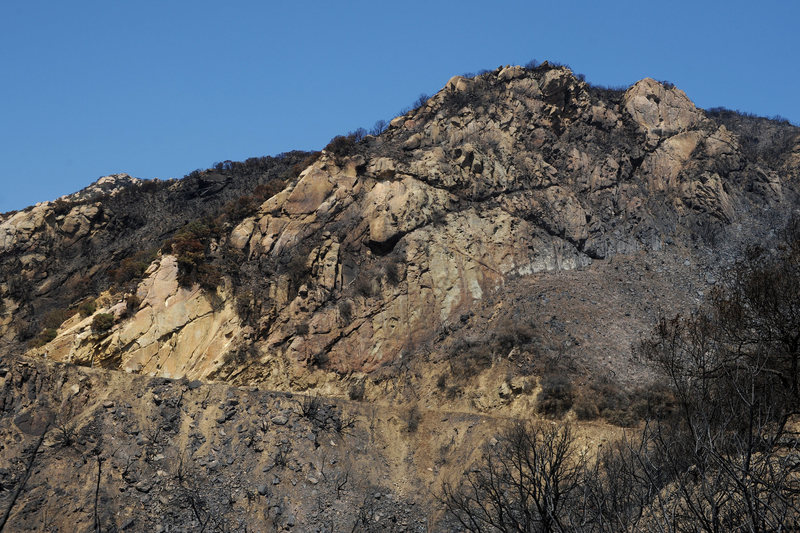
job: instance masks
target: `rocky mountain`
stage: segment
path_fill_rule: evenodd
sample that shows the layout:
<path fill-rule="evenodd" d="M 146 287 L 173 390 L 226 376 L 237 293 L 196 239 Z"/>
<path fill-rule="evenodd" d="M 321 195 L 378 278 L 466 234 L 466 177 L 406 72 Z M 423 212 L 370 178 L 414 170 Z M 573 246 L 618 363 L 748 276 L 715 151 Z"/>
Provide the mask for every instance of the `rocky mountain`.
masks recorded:
<path fill-rule="evenodd" d="M 661 315 L 694 308 L 752 243 L 768 244 L 799 207 L 800 129 L 788 123 L 696 107 L 679 88 L 647 78 L 623 91 L 594 87 L 566 68 L 545 63 L 534 68 L 505 67 L 471 78 L 456 76 L 419 107 L 392 120 L 386 131 L 337 137 L 322 151 L 223 163 L 175 181 L 144 181 L 122 175 L 106 176 L 81 192 L 0 217 L 0 348 L 3 354 L 3 487 L 31 484 L 18 503 L 3 494 L 20 529 L 43 528 L 42 507 L 53 517 L 72 511 L 85 527 L 151 529 L 172 506 L 183 509 L 159 523 L 163 530 L 221 515 L 220 529 L 287 527 L 336 531 L 353 527 L 367 512 L 381 530 L 422 530 L 439 512 L 414 487 L 435 487 L 460 470 L 496 420 L 532 414 L 598 420 L 586 426 L 586 447 L 606 438 L 590 428 L 636 423 L 630 406 L 653 395 L 650 370 L 630 349 Z M 71 510 L 47 497 L 47 483 L 30 479 L 75 479 L 72 475 L 95 481 L 94 505 L 89 484 L 72 494 L 81 503 Z M 344 498 L 331 479 L 341 481 L 347 459 L 361 475 Z M 321 395 L 325 416 L 306 416 L 313 395 Z M 58 458 L 67 428 L 71 432 L 69 459 Z M 133 495 L 141 507 L 118 506 L 118 494 Z M 187 486 L 217 485 L 202 498 Z M 42 465 L 31 477 L 22 456 Z M 196 479 L 185 482 L 180 467 L 189 464 Z M 348 415 L 352 424 L 349 438 L 340 427 Z"/>

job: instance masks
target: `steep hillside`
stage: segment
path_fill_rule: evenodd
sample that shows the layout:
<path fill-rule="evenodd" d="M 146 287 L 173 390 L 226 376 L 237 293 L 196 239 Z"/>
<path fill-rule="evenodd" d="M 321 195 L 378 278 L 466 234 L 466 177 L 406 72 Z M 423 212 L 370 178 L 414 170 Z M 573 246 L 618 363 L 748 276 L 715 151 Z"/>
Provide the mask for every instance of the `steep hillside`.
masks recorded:
<path fill-rule="evenodd" d="M 352 526 L 373 485 L 392 497 L 397 531 L 424 528 L 412 506 L 423 503 L 412 487 L 434 487 L 463 467 L 470 453 L 492 430 L 474 430 L 480 420 L 497 421 L 538 412 L 553 418 L 598 419 L 621 426 L 636 424 L 632 405 L 660 401 L 649 370 L 631 349 L 661 314 L 694 308 L 751 243 L 770 245 L 776 231 L 799 209 L 800 129 L 787 123 L 696 107 L 680 89 L 647 78 L 622 91 L 594 88 L 565 68 L 544 64 L 536 68 L 506 67 L 472 78 L 455 77 L 421 106 L 393 120 L 383 134 L 337 137 L 321 153 L 292 153 L 240 163 L 227 162 L 172 182 L 148 182 L 121 175 L 103 178 L 82 192 L 0 217 L 0 346 L 7 360 L 4 414 L 16 427 L 6 426 L 4 458 L 25 457 L 40 431 L 28 428 L 34 418 L 43 429 L 65 408 L 85 435 L 79 439 L 86 479 L 102 480 L 103 491 L 128 491 L 149 510 L 90 509 L 85 502 L 76 512 L 85 525 L 135 520 L 137 531 L 169 506 L 168 490 L 177 490 L 187 514 L 194 495 L 158 461 L 176 464 L 164 447 L 185 448 L 196 433 L 210 440 L 191 449 L 192 460 L 219 461 L 228 456 L 236 463 L 202 475 L 229 484 L 234 501 L 205 501 L 203 510 L 170 519 L 174 525 L 216 514 L 262 524 L 261 481 L 241 482 L 242 473 L 268 467 L 265 457 L 248 457 L 252 442 L 264 442 L 262 451 L 301 441 L 290 489 L 282 479 L 269 492 L 268 519 L 286 526 L 289 513 L 280 501 L 300 501 L 290 513 L 297 524 L 324 524 L 329 532 Z M 362 461 L 382 462 L 346 500 L 306 484 L 328 459 L 341 465 L 350 449 L 366 449 Z M 115 412 L 139 416 L 145 433 L 154 409 L 137 386 L 177 401 L 169 427 L 148 440 L 128 431 Z M 330 416 L 316 421 L 292 412 L 295 393 L 322 394 Z M 205 410 L 210 405 L 254 405 L 236 429 L 210 419 Z M 152 456 L 125 459 L 140 472 L 127 481 L 109 440 L 152 449 Z M 316 424 L 336 424 L 352 412 L 358 427 L 348 443 Z M 440 434 L 427 444 L 408 429 L 410 413 L 432 433 L 441 421 L 452 441 Z M 68 465 L 47 455 L 48 477 L 64 476 Z M 33 530 L 41 518 L 17 509 L 19 523 Z M 257 420 L 291 420 L 289 435 Z M 33 415 L 44 387 L 51 414 Z M 86 380 L 97 384 L 87 396 L 69 390 Z M 25 505 L 34 506 L 45 485 L 30 490 Z M 317 509 L 294 493 L 319 494 Z M 385 425 L 375 438 L 369 418 Z M 14 463 L 13 476 L 26 475 L 23 463 Z M 77 499 L 91 503 L 88 485 Z M 97 368 L 146 375 L 137 378 Z M 424 462 L 414 454 L 428 446 Z M 82 371 L 60 362 L 95 368 Z"/>
<path fill-rule="evenodd" d="M 5 312 L 4 341 L 15 346 L 45 326 L 59 331 L 46 335 L 38 352 L 56 359 L 169 376 L 203 377 L 302 389 L 355 373 L 370 375 L 408 364 L 422 353 L 436 361 L 455 356 L 444 348 L 449 341 L 481 344 L 492 335 L 511 337 L 477 359 L 505 357 L 521 335 L 531 357 L 552 333 L 532 316 L 549 314 L 548 303 L 529 298 L 538 284 L 558 284 L 568 270 L 585 269 L 599 274 L 599 308 L 619 291 L 620 307 L 649 307 L 651 314 L 611 319 L 589 311 L 587 332 L 616 327 L 636 333 L 652 321 L 654 310 L 690 303 L 714 276 L 696 278 L 700 269 L 732 259 L 745 243 L 762 239 L 796 204 L 795 179 L 785 170 L 797 148 L 797 128 L 747 122 L 745 149 L 738 134 L 694 106 L 681 90 L 645 78 L 624 92 L 596 89 L 574 77 L 567 68 L 545 65 L 533 70 L 510 66 L 472 79 L 456 77 L 422 106 L 396 119 L 379 137 L 341 138 L 298 167 L 304 153 L 260 162 L 248 181 L 230 163 L 174 183 L 121 183 L 119 192 L 80 195 L 18 213 L 3 223 L 3 259 Z M 672 290 L 625 295 L 607 266 L 620 254 L 635 262 L 634 270 Z M 236 195 L 251 194 L 255 183 L 275 184 L 265 202 L 237 209 Z M 60 323 L 82 299 L 99 297 L 100 308 Z M 116 319 L 109 331 L 93 332 L 91 315 L 110 310 Z M 584 359 L 610 347 L 585 338 L 575 338 Z M 751 145 L 759 127 L 773 130 L 755 150 Z M 477 332 L 468 325 L 470 314 L 482 316 Z M 766 146 L 781 148 L 780 154 L 761 158 Z M 559 306 L 550 316 L 573 312 L 574 306 Z M 613 349 L 623 358 L 629 335 Z M 522 298 L 528 306 L 507 306 L 511 298 Z"/>

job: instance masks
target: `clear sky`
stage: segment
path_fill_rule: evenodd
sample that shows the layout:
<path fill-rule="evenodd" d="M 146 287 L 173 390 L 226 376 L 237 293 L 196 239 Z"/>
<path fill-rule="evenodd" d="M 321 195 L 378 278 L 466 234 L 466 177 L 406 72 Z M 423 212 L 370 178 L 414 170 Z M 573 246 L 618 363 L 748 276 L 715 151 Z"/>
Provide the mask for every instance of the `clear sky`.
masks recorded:
<path fill-rule="evenodd" d="M 647 76 L 676 83 L 701 107 L 725 106 L 767 116 L 780 115 L 800 124 L 800 2 L 793 0 L 729 1 L 465 1 L 236 1 L 172 0 L 102 1 L 11 0 L 0 2 L 0 213 L 81 189 L 102 175 L 124 171 L 139 178 L 171 178 L 227 159 L 238 160 L 296 149 L 320 149 L 334 135 L 392 117 L 423 93 L 436 93 L 452 75 L 547 59 L 564 62 L 595 84 L 626 85 Z"/>

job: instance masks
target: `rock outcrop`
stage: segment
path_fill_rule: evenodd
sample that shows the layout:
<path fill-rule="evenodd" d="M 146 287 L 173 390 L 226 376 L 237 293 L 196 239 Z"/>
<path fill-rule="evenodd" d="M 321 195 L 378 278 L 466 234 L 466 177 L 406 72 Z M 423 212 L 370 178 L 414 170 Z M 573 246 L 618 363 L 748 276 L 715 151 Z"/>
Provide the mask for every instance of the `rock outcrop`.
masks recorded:
<path fill-rule="evenodd" d="M 101 308 L 86 318 L 77 315 L 63 324 L 54 339 L 37 352 L 51 359 L 86 366 L 98 366 L 173 378 L 186 377 L 193 379 L 206 378 L 223 364 L 223 358 L 241 343 L 242 329 L 231 299 L 222 294 L 210 294 L 197 288 L 190 289 L 180 287 L 177 280 L 178 266 L 175 257 L 166 254 L 149 269 L 149 275 L 140 285 L 132 302 L 140 302 L 133 310 L 125 300 L 108 308 Z M 98 332 L 93 330 L 94 318 L 105 313 L 112 314 L 118 323 L 107 331 Z"/>
<path fill-rule="evenodd" d="M 294 174 L 281 173 L 286 180 L 259 207 L 227 220 L 204 246 L 206 256 L 190 260 L 208 262 L 223 274 L 218 288 L 179 288 L 179 262 L 165 252 L 135 289 L 142 303 L 130 316 L 121 316 L 109 334 L 101 338 L 91 332 L 89 319 L 64 323 L 53 340 L 39 350 L 56 359 L 175 377 L 227 379 L 245 383 L 265 382 L 287 389 L 328 386 L 331 376 L 375 373 L 399 365 L 412 354 L 434 349 L 445 331 L 486 305 L 487 295 L 502 295 L 509 280 L 587 268 L 620 255 L 660 253 L 668 246 L 698 262 L 718 263 L 728 249 L 720 241 L 740 242 L 760 238 L 775 212 L 788 213 L 797 203 L 796 180 L 792 180 L 792 145 L 775 165 L 746 152 L 737 133 L 698 109 L 680 89 L 647 78 L 623 92 L 593 88 L 565 68 L 546 65 L 533 70 L 510 66 L 473 78 L 456 77 L 422 106 L 392 121 L 386 133 L 365 138 L 344 151 L 330 149 L 304 162 Z M 14 337 L 13 318 L 26 305 L 58 287 L 98 278 L 103 270 L 95 265 L 68 279 L 53 277 L 43 236 L 53 234 L 58 250 L 99 244 L 120 221 L 114 201 L 143 184 L 117 176 L 106 184 L 114 190 L 101 200 L 83 201 L 58 214 L 46 204 L 12 216 L 0 223 L 0 246 L 19 263 L 27 295 L 5 283 L 4 335 Z M 213 198 L 231 181 L 212 171 L 197 175 L 198 198 Z M 704 287 L 686 286 L 685 298 Z M 109 305 L 121 302 L 121 291 Z"/>
<path fill-rule="evenodd" d="M 418 531 L 449 529 L 428 497 L 475 460 L 503 422 L 535 413 L 600 420 L 619 426 L 635 425 L 637 406 L 671 409 L 670 399 L 632 349 L 660 316 L 694 309 L 750 245 L 772 246 L 778 229 L 800 208 L 800 129 L 785 122 L 696 107 L 681 90 L 648 78 L 623 91 L 594 88 L 565 68 L 545 64 L 533 69 L 507 66 L 472 78 L 456 76 L 424 104 L 395 119 L 381 135 L 335 139 L 324 151 L 221 163 L 178 180 L 145 182 L 122 174 L 103 178 L 78 193 L 0 217 L 0 501 L 14 530 L 78 529 L 83 530 L 356 530 L 359 524 L 383 530 Z M 615 429 L 598 421 L 578 429 L 580 453 L 595 454 Z"/>

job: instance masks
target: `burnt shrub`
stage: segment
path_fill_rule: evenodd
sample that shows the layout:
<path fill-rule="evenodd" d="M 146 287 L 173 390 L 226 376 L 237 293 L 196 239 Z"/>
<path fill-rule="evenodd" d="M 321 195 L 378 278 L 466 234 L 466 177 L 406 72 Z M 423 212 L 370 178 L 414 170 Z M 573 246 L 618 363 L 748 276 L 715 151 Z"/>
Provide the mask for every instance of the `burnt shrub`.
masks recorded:
<path fill-rule="evenodd" d="M 347 135 L 348 136 L 338 135 L 331 140 L 325 148 L 326 151 L 338 157 L 342 157 L 350 155 L 354 153 L 356 143 L 355 136 Z"/>
<path fill-rule="evenodd" d="M 179 270 L 178 275 L 178 281 L 181 287 L 189 288 L 196 284 L 206 290 L 213 291 L 221 282 L 221 274 L 218 268 L 211 264 L 205 262 L 206 258 L 203 254 L 184 254 L 177 258 Z"/>
<path fill-rule="evenodd" d="M 309 256 L 311 251 L 311 247 L 305 243 L 290 250 L 288 260 L 280 271 L 288 277 L 290 283 L 289 292 L 289 298 L 292 299 L 296 296 L 301 286 L 309 281 L 311 274 L 311 269 L 309 265 Z"/>
<path fill-rule="evenodd" d="M 351 302 L 347 300 L 341 300 L 337 305 L 341 321 L 345 324 L 349 324 L 352 320 L 353 306 Z"/>
<path fill-rule="evenodd" d="M 582 421 L 589 420 L 596 420 L 600 415 L 599 410 L 595 402 L 590 398 L 582 394 L 576 398 L 573 405 L 573 409 L 577 419 Z"/>
<path fill-rule="evenodd" d="M 456 379 L 467 379 L 476 375 L 492 365 L 492 354 L 488 346 L 484 343 L 476 340 L 466 339 L 458 342 L 454 344 L 450 351 L 449 362 L 451 373 Z"/>
<path fill-rule="evenodd" d="M 365 392 L 365 382 L 361 380 L 351 384 L 348 389 L 348 395 L 349 399 L 355 401 L 359 401 L 363 400 Z"/>
<path fill-rule="evenodd" d="M 259 198 L 254 195 L 244 195 L 227 204 L 224 208 L 225 217 L 229 220 L 234 221 L 243 219 L 251 215 L 256 213 L 260 205 Z"/>
<path fill-rule="evenodd" d="M 368 298 L 374 297 L 377 291 L 375 285 L 375 272 L 370 269 L 370 270 L 360 272 L 353 283 L 353 287 L 355 294 Z"/>
<path fill-rule="evenodd" d="M 537 396 L 537 409 L 539 413 L 551 418 L 561 418 L 572 407 L 574 400 L 574 396 L 572 384 L 567 376 L 560 374 L 546 374 L 541 381 L 541 390 Z"/>
<path fill-rule="evenodd" d="M 310 420 L 316 420 L 322 406 L 322 401 L 318 396 L 314 395 L 315 396 L 305 396 L 301 402 L 299 402 L 300 415 Z"/>
<path fill-rule="evenodd" d="M 223 212 L 221 220 L 233 223 L 237 222 L 256 213 L 263 202 L 270 198 L 285 188 L 286 182 L 281 179 L 273 179 L 268 182 L 260 184 L 255 187 L 251 195 L 244 195 L 229 203 L 223 208 Z"/>
<path fill-rule="evenodd" d="M 131 256 L 123 258 L 117 267 L 110 270 L 109 276 L 114 284 L 121 285 L 133 280 L 141 279 L 149 266 L 157 256 L 157 249 L 148 249 L 137 252 Z"/>
<path fill-rule="evenodd" d="M 300 162 L 293 165 L 290 170 L 288 177 L 292 179 L 297 178 L 302 172 L 304 170 L 318 160 L 321 155 L 321 152 L 313 152 Z"/>
<path fill-rule="evenodd" d="M 404 411 L 403 418 L 405 426 L 405 430 L 410 433 L 414 433 L 417 431 L 422 418 L 421 412 L 415 403 L 408 408 Z"/>
<path fill-rule="evenodd" d="M 377 136 L 384 132 L 388 127 L 388 122 L 382 119 L 378 119 L 375 123 L 369 132 L 370 135 Z"/>
<path fill-rule="evenodd" d="M 640 420 L 632 410 L 626 409 L 621 409 L 617 410 L 609 410 L 605 411 L 604 416 L 605 420 L 609 423 L 621 427 L 633 427 L 637 426 Z"/>
<path fill-rule="evenodd" d="M 417 98 L 412 105 L 412 108 L 416 109 L 421 107 L 425 105 L 429 99 L 431 97 L 425 93 L 421 93 Z"/>
<path fill-rule="evenodd" d="M 309 359 L 309 364 L 318 368 L 324 368 L 329 361 L 329 357 L 328 353 L 324 351 L 320 351 L 312 354 Z"/>
<path fill-rule="evenodd" d="M 386 281 L 390 286 L 395 287 L 402 281 L 402 267 L 400 263 L 401 260 L 399 256 L 392 256 L 384 267 L 384 272 Z"/>
<path fill-rule="evenodd" d="M 63 199 L 57 199 L 52 203 L 53 212 L 55 216 L 59 216 L 64 215 L 71 211 L 73 206 L 77 205 L 77 203 L 68 201 Z"/>
<path fill-rule="evenodd" d="M 667 420 L 675 416 L 677 411 L 677 404 L 676 399 L 672 391 L 665 384 L 654 384 L 647 387 L 641 387 L 634 390 L 631 394 L 631 399 L 630 410 L 638 419 L 645 420 Z"/>
<path fill-rule="evenodd" d="M 507 318 L 498 322 L 491 336 L 491 341 L 493 349 L 505 354 L 516 346 L 522 346 L 527 345 L 535 339 L 535 331 L 533 326 L 529 323 Z"/>
<path fill-rule="evenodd" d="M 42 326 L 46 329 L 56 329 L 64 322 L 70 318 L 75 314 L 76 310 L 60 309 L 54 309 L 47 313 L 42 320 Z"/>

